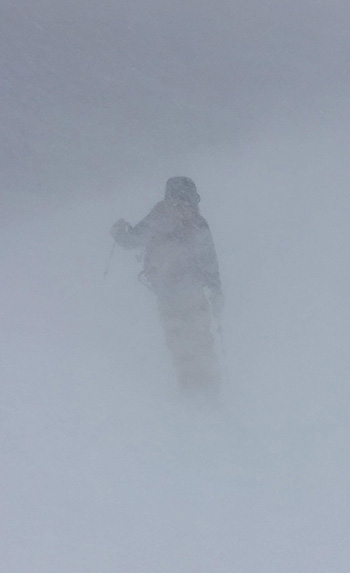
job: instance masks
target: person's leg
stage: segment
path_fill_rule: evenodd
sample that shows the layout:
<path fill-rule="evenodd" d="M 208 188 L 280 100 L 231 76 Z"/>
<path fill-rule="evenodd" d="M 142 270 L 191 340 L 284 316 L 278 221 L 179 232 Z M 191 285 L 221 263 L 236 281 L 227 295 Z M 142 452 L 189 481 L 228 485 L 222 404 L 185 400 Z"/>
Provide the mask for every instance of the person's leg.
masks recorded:
<path fill-rule="evenodd" d="M 218 386 L 220 375 L 218 361 L 216 356 L 213 337 L 211 333 L 211 319 L 209 306 L 202 290 L 193 288 L 171 293 L 159 299 L 159 309 L 168 347 L 171 352 L 180 386 L 201 388 Z"/>

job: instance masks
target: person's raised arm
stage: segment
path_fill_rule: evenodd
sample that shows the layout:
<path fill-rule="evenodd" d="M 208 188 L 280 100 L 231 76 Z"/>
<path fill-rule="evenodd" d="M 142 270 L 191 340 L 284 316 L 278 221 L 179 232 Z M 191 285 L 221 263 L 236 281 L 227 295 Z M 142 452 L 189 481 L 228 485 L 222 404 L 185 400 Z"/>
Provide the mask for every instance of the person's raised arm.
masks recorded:
<path fill-rule="evenodd" d="M 124 248 L 129 249 L 137 248 L 145 246 L 152 233 L 152 228 L 154 224 L 155 216 L 155 207 L 147 216 L 134 226 L 131 225 L 123 219 L 119 219 L 112 227 L 110 232 L 113 238 L 114 238 L 118 245 Z"/>

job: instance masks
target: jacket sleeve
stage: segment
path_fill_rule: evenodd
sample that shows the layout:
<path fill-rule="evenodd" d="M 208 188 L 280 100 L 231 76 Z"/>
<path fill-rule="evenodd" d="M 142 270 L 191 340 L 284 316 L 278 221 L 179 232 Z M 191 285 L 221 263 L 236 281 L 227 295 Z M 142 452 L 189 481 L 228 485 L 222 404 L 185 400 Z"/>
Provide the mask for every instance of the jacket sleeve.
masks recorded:
<path fill-rule="evenodd" d="M 203 280 L 204 286 L 206 286 L 213 292 L 221 293 L 221 282 L 217 257 L 211 232 L 207 223 L 204 220 L 198 235 L 197 248 L 198 262 Z"/>
<path fill-rule="evenodd" d="M 147 216 L 134 226 L 127 224 L 126 230 L 119 230 L 112 226 L 111 234 L 119 246 L 126 249 L 132 249 L 146 246 L 152 236 L 153 232 L 152 231 L 156 222 L 157 212 L 157 205 Z"/>

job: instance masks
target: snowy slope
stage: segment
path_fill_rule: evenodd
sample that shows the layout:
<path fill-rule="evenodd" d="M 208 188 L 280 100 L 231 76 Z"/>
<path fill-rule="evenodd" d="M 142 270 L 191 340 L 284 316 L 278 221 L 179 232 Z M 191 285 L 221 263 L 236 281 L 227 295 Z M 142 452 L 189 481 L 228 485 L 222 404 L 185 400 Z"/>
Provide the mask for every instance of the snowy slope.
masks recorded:
<path fill-rule="evenodd" d="M 61 206 L 6 199 L 12 222 L 2 227 L 3 241 L 10 248 L 5 259 L 2 309 L 4 360 L 2 367 L 3 443 L 3 553 L 8 571 L 297 571 L 347 571 L 349 554 L 346 539 L 349 521 L 348 392 L 347 270 L 346 257 L 349 232 L 345 212 L 349 201 L 342 186 L 329 196 L 326 184 L 297 174 L 282 191 L 280 184 L 290 152 L 299 165 L 298 142 L 281 149 L 281 141 L 276 142 L 281 168 L 270 177 L 271 156 L 262 141 L 237 163 L 233 174 L 225 153 L 221 153 L 222 193 L 231 206 L 230 218 L 204 188 L 203 209 L 211 211 L 225 285 L 227 304 L 225 327 L 229 380 L 224 383 L 220 405 L 189 402 L 178 396 L 159 327 L 151 294 L 135 281 L 138 264 L 129 253 L 116 251 L 107 280 L 102 275 L 110 244 L 107 232 L 115 210 L 137 214 L 132 204 L 117 198 L 109 204 L 93 197 Z M 206 166 L 208 179 L 215 173 L 218 155 Z M 338 160 L 327 164 L 327 171 L 341 166 Z M 203 161 L 193 158 L 193 170 L 200 169 Z M 253 156 L 255 175 L 249 164 Z M 259 191 L 253 182 L 260 178 Z"/>

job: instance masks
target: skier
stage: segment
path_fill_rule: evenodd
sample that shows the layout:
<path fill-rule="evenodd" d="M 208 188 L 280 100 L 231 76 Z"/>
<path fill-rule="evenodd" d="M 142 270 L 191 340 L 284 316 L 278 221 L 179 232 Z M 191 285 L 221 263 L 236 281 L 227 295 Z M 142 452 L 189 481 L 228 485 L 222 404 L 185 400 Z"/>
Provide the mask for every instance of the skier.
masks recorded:
<path fill-rule="evenodd" d="M 200 197 L 193 181 L 187 177 L 172 177 L 167 181 L 164 199 L 157 204 L 146 217 L 133 227 L 123 219 L 116 222 L 110 231 L 118 245 L 126 249 L 143 248 L 144 254 L 144 267 L 139 279 L 148 284 L 156 295 L 161 322 L 165 331 L 166 343 L 172 355 L 179 384 L 187 388 L 216 388 L 220 379 L 218 361 L 216 356 L 211 328 L 212 313 L 219 320 L 224 302 L 216 254 L 210 230 L 207 221 L 199 214 L 199 205 Z"/>

